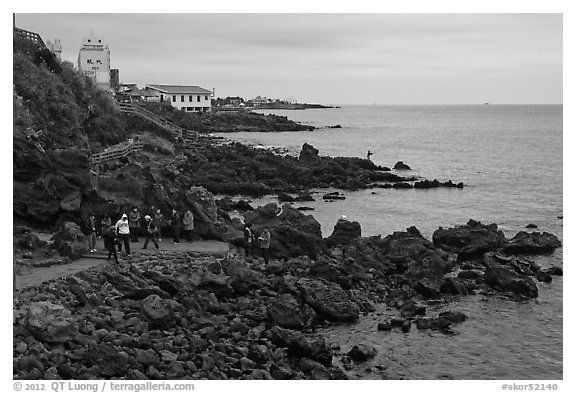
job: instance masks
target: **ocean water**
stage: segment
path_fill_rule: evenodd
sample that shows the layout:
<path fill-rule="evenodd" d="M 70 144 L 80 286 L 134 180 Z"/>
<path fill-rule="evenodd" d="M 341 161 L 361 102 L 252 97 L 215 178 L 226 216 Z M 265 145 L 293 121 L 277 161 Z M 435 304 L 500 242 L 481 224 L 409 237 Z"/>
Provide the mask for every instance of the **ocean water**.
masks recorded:
<path fill-rule="evenodd" d="M 563 239 L 562 105 L 480 105 L 476 106 L 347 106 L 340 108 L 297 111 L 265 111 L 318 127 L 341 125 L 342 128 L 321 128 L 311 132 L 262 133 L 240 133 L 220 134 L 227 138 L 265 147 L 283 147 L 291 154 L 298 154 L 303 143 L 309 143 L 320 150 L 320 155 L 365 157 L 368 150 L 374 152 L 372 159 L 376 164 L 391 167 L 399 160 L 411 165 L 412 171 L 397 173 L 444 181 L 464 182 L 465 189 L 398 190 L 382 189 L 346 192 L 347 200 L 329 203 L 322 201 L 321 194 L 327 190 L 318 190 L 316 202 L 295 204 L 313 207 L 312 215 L 321 223 L 324 236 L 328 236 L 341 214 L 361 223 L 363 235 L 386 235 L 414 225 L 429 239 L 437 228 L 464 224 L 471 218 L 487 223 L 496 223 L 509 238 L 532 222 L 541 231 L 547 231 Z M 470 318 L 457 328 L 454 336 L 414 330 L 408 333 L 375 331 L 378 322 L 395 313 L 381 306 L 379 313 L 364 317 L 355 325 L 333 326 L 322 332 L 331 340 L 339 342 L 344 350 L 359 342 L 366 341 L 378 346 L 378 356 L 356 372 L 358 378 L 423 379 L 562 379 L 563 351 L 562 328 L 562 277 L 555 277 L 551 284 L 537 283 L 541 294 L 537 300 L 518 303 L 496 298 L 470 297 L 428 311 L 432 315 L 447 309 L 462 310 Z M 539 257 L 537 262 L 544 266 L 562 266 L 562 248 L 551 256 Z M 276 200 L 268 197 L 253 201 L 256 205 Z"/>

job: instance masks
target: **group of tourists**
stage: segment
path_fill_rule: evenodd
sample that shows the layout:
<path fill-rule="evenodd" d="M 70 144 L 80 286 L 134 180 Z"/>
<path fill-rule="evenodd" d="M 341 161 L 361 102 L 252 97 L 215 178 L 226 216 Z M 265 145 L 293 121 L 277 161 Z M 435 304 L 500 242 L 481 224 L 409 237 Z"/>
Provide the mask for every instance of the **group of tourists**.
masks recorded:
<path fill-rule="evenodd" d="M 244 247 L 246 257 L 249 257 L 254 254 L 254 249 L 260 249 L 264 260 L 265 264 L 268 264 L 270 255 L 269 251 L 270 247 L 271 239 L 271 235 L 269 230 L 266 226 L 262 229 L 258 237 L 252 232 L 252 225 L 246 223 L 243 231 L 244 235 L 243 247 Z"/>
<path fill-rule="evenodd" d="M 91 213 L 86 222 L 88 237 L 89 249 L 91 253 L 96 251 L 96 239 L 98 232 L 103 239 L 105 248 L 108 252 L 108 261 L 113 256 L 115 261 L 118 262 L 117 252 L 121 252 L 123 247 L 127 255 L 131 255 L 131 243 L 139 243 L 139 236 L 144 235 L 145 239 L 142 249 L 146 249 L 151 240 L 154 244 L 155 248 L 159 250 L 159 244 L 162 240 L 162 232 L 171 231 L 175 245 L 180 243 L 180 235 L 183 230 L 185 240 L 191 241 L 197 237 L 194 232 L 194 216 L 189 209 L 181 216 L 176 209 L 172 209 L 170 216 L 166 219 L 163 214 L 161 209 L 156 209 L 152 206 L 150 214 L 146 214 L 143 220 L 136 206 L 127 214 L 123 213 L 121 217 L 113 226 L 110 216 L 103 216 L 98 229 L 95 216 Z"/>

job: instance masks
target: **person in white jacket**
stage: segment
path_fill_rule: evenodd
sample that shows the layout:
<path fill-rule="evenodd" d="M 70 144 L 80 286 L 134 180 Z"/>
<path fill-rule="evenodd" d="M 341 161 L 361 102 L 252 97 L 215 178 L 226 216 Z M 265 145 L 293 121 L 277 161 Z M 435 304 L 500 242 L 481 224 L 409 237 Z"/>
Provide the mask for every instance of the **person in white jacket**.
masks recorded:
<path fill-rule="evenodd" d="M 115 226 L 118 237 L 120 242 L 118 246 L 118 252 L 121 252 L 122 248 L 122 243 L 124 244 L 125 250 L 127 255 L 130 255 L 130 231 L 128 217 L 126 214 L 123 214 L 120 220 L 118 220 Z"/>

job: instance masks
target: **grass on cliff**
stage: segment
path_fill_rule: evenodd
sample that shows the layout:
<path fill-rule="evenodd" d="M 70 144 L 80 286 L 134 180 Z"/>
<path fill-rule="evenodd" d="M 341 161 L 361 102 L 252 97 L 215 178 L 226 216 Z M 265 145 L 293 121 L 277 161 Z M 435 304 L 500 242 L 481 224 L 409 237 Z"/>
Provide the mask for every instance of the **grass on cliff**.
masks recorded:
<path fill-rule="evenodd" d="M 49 50 L 40 48 L 29 40 L 15 37 L 13 41 L 13 101 L 14 137 L 24 138 L 30 134 L 37 134 L 44 148 L 50 149 L 71 147 L 90 148 L 90 146 L 109 145 L 121 142 L 127 138 L 126 124 L 115 108 L 112 96 L 96 88 L 92 81 L 76 70 L 72 63 L 58 60 Z"/>

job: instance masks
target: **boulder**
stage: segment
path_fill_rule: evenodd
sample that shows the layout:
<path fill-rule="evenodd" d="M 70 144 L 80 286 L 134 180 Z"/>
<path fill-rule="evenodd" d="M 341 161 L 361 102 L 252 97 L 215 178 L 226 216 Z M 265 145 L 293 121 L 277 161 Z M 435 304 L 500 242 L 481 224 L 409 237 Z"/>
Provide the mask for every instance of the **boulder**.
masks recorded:
<path fill-rule="evenodd" d="M 78 259 L 88 251 L 88 245 L 86 240 L 86 236 L 82 233 L 81 227 L 77 224 L 72 222 L 64 222 L 53 236 L 54 245 L 59 254 L 73 259 Z"/>
<path fill-rule="evenodd" d="M 377 349 L 373 346 L 368 344 L 360 344 L 352 346 L 352 349 L 348 352 L 348 356 L 355 361 L 360 362 L 366 361 L 375 357 L 377 353 Z"/>
<path fill-rule="evenodd" d="M 509 254 L 543 254 L 552 253 L 557 248 L 561 247 L 562 245 L 561 241 L 554 235 L 546 232 L 533 232 L 529 233 L 522 231 L 514 236 L 503 249 L 503 251 Z"/>
<path fill-rule="evenodd" d="M 71 311 L 61 305 L 57 305 L 47 301 L 31 302 L 28 312 L 28 328 L 34 335 L 39 340 L 52 343 L 64 343 L 72 340 L 78 332 L 78 325 L 76 321 L 71 315 Z"/>
<path fill-rule="evenodd" d="M 199 234 L 214 237 L 214 234 L 218 232 L 215 227 L 216 223 L 219 221 L 217 204 L 213 194 L 207 191 L 205 187 L 200 186 L 198 187 L 192 187 L 185 193 L 186 205 L 192 211 L 194 218 L 195 229 Z"/>
<path fill-rule="evenodd" d="M 63 196 L 59 203 L 60 207 L 63 211 L 70 212 L 76 212 L 80 211 L 82 200 L 82 193 L 78 190 L 74 190 L 69 192 Z"/>
<path fill-rule="evenodd" d="M 282 328 L 275 325 L 270 332 L 272 344 L 273 343 L 278 346 L 288 348 L 288 353 L 290 356 L 303 357 L 307 357 L 325 365 L 330 365 L 332 361 L 333 353 L 322 336 L 314 334 L 307 335 L 301 332 Z"/>
<path fill-rule="evenodd" d="M 439 315 L 440 318 L 443 318 L 448 320 L 454 323 L 458 323 L 463 322 L 467 319 L 467 316 L 463 313 L 459 311 L 444 311 L 446 312 L 441 312 Z"/>
<path fill-rule="evenodd" d="M 172 325 L 174 321 L 174 311 L 171 306 L 171 304 L 157 295 L 150 295 L 143 300 L 141 308 L 142 313 L 149 323 L 150 327 L 166 327 Z"/>
<path fill-rule="evenodd" d="M 353 321 L 358 319 L 360 310 L 357 304 L 351 300 L 347 292 L 341 288 L 338 284 L 319 280 L 304 278 L 300 278 L 295 284 L 302 294 L 306 303 L 310 305 L 315 311 L 325 316 L 327 319 L 335 321 Z"/>
<path fill-rule="evenodd" d="M 538 289 L 535 283 L 530 276 L 524 275 L 519 273 L 511 266 L 499 263 L 499 260 L 492 254 L 487 254 L 484 259 L 484 263 L 486 267 L 484 277 L 486 283 L 491 287 L 497 290 L 514 294 L 524 298 L 534 298 L 538 297 Z"/>
<path fill-rule="evenodd" d="M 99 366 L 101 377 L 108 378 L 116 376 L 119 377 L 124 375 L 128 368 L 128 364 L 126 360 L 113 345 L 106 343 L 99 344 L 96 344 L 88 348 L 85 355 L 85 361 L 88 366 Z"/>
<path fill-rule="evenodd" d="M 301 330 L 310 326 L 315 316 L 315 312 L 306 304 L 301 304 L 292 294 L 287 293 L 277 296 L 268 307 L 268 314 L 273 324 L 277 325 L 284 328 Z"/>
<path fill-rule="evenodd" d="M 270 255 L 275 258 L 289 258 L 304 255 L 314 258 L 326 250 L 325 246 L 322 239 L 322 235 L 320 223 L 311 215 L 306 215 L 295 208 L 288 204 L 284 204 L 280 210 L 275 203 L 270 203 L 245 214 L 245 222 L 252 225 L 252 230 L 256 237 L 265 226 L 269 228 L 271 235 Z"/>
<path fill-rule="evenodd" d="M 302 147 L 301 151 L 299 155 L 299 160 L 306 163 L 310 163 L 315 161 L 318 158 L 319 150 L 315 148 L 311 145 L 307 143 L 304 143 Z"/>
<path fill-rule="evenodd" d="M 411 170 L 410 166 L 409 166 L 402 161 L 398 161 L 394 166 L 393 169 L 398 170 Z"/>
<path fill-rule="evenodd" d="M 433 242 L 435 246 L 449 252 L 459 253 L 459 259 L 465 259 L 481 255 L 486 252 L 498 249 L 505 245 L 507 241 L 502 231 L 499 231 L 496 224 L 484 225 L 477 221 L 469 220 L 466 225 L 446 229 L 440 228 L 433 233 Z"/>
<path fill-rule="evenodd" d="M 339 245 L 348 245 L 356 239 L 361 237 L 361 227 L 359 222 L 353 221 L 349 221 L 346 219 L 339 219 L 334 227 L 333 232 L 325 241 L 328 247 L 333 247 Z"/>
<path fill-rule="evenodd" d="M 250 292 L 250 290 L 259 289 L 265 286 L 267 283 L 266 277 L 262 273 L 255 271 L 244 265 L 240 261 L 232 259 L 224 259 L 221 264 L 225 273 L 230 277 L 229 284 L 239 295 L 244 295 Z"/>

